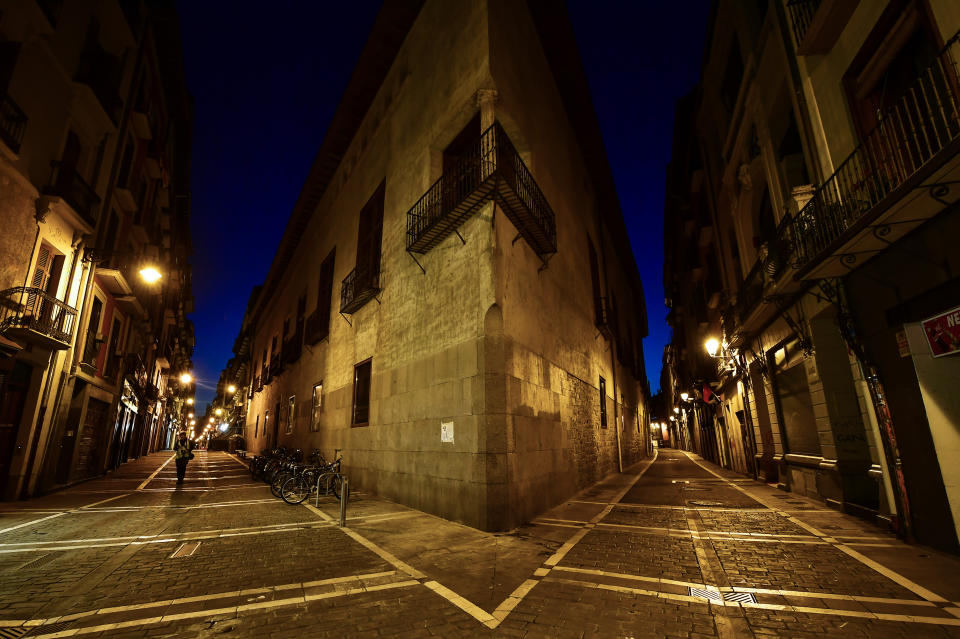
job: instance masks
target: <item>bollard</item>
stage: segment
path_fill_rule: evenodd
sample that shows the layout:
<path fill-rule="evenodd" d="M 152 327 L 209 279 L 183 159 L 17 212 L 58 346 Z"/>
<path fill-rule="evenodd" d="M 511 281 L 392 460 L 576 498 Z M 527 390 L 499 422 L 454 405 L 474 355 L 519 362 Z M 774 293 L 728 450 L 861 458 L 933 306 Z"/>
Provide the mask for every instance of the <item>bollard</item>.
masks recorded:
<path fill-rule="evenodd" d="M 345 527 L 346 509 L 346 505 L 349 489 L 349 481 L 347 477 L 344 477 L 341 485 L 340 504 L 340 519 L 339 523 L 340 527 Z"/>

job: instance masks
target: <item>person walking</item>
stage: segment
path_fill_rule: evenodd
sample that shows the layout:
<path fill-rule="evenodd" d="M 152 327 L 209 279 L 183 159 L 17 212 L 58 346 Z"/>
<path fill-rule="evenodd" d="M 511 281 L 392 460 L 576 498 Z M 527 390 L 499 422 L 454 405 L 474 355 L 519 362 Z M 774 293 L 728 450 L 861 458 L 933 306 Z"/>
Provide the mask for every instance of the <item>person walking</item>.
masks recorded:
<path fill-rule="evenodd" d="M 194 457 L 193 450 L 193 442 L 188 439 L 185 431 L 181 431 L 175 444 L 174 449 L 176 457 L 175 461 L 177 469 L 177 484 L 183 484 L 185 473 L 188 462 Z"/>

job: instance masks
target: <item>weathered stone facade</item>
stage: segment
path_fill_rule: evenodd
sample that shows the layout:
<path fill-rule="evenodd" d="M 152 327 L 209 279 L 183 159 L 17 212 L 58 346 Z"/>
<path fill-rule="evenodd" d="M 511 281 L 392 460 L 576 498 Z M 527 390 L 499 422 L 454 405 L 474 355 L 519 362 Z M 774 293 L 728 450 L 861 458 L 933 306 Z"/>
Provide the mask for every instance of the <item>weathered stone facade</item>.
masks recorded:
<path fill-rule="evenodd" d="M 332 452 L 339 447 L 352 483 L 403 503 L 484 529 L 504 529 L 516 525 L 604 475 L 639 460 L 649 452 L 640 339 L 647 333 L 642 291 L 612 185 L 603 155 L 586 156 L 580 148 L 584 135 L 600 143 L 595 121 L 573 110 L 554 82 L 556 43 L 544 45 L 536 6 L 503 2 L 449 3 L 426 2 L 409 22 L 384 75 L 376 77 L 365 52 L 354 78 L 379 82 L 362 121 L 352 130 L 337 131 L 337 116 L 317 161 L 326 160 L 336 136 L 347 136 L 335 171 L 320 176 L 315 168 L 303 193 L 323 189 L 316 205 L 300 218 L 296 210 L 264 287 L 249 309 L 250 404 L 246 414 L 247 448 L 259 450 L 277 444 Z M 519 234 L 499 203 L 487 202 L 446 238 L 423 255 L 406 252 L 407 212 L 444 172 L 444 150 L 465 130 L 476 137 L 495 121 L 501 125 L 555 213 L 557 252 L 545 262 Z M 384 187 L 378 294 L 355 312 L 338 315 L 340 284 L 357 262 L 357 216 L 382 183 Z M 295 327 L 301 297 L 307 314 L 318 308 L 318 276 L 323 259 L 336 250 L 328 338 L 309 345 L 277 375 L 269 365 L 284 339 L 284 323 Z M 353 426 L 354 366 L 372 357 L 368 424 Z M 617 337 L 608 340 L 597 328 L 594 298 L 612 294 L 623 302 Z M 592 287 L 587 243 L 602 257 L 602 291 Z M 387 3 L 370 41 L 382 39 L 391 10 Z M 606 426 L 601 428 L 599 378 L 606 379 Z M 363 92 L 355 83 L 348 87 L 341 111 Z M 312 411 L 313 387 L 322 382 L 322 408 Z M 452 441 L 441 441 L 441 423 L 452 423 Z M 567 31 L 552 34 L 570 47 Z"/>

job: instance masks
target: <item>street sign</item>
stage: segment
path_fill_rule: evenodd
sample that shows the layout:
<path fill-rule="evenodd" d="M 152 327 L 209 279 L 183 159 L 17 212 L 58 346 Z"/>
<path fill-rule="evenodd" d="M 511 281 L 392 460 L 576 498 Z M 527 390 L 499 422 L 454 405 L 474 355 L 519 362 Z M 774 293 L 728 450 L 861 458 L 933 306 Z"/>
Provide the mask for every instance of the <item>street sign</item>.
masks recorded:
<path fill-rule="evenodd" d="M 922 326 L 933 357 L 936 358 L 951 354 L 960 353 L 960 306 L 923 321 Z"/>

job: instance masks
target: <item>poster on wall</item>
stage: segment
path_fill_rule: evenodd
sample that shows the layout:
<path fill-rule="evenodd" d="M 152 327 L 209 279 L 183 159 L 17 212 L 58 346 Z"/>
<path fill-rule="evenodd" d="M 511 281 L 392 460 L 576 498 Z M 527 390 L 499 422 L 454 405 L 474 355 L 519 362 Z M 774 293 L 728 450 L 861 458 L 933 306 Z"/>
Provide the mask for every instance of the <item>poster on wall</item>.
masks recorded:
<path fill-rule="evenodd" d="M 953 354 L 960 353 L 960 307 L 956 307 L 950 310 L 927 319 L 922 322 L 923 329 L 933 357 L 936 358 Z"/>

